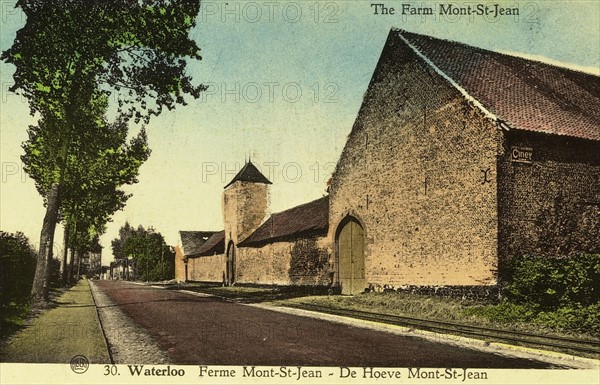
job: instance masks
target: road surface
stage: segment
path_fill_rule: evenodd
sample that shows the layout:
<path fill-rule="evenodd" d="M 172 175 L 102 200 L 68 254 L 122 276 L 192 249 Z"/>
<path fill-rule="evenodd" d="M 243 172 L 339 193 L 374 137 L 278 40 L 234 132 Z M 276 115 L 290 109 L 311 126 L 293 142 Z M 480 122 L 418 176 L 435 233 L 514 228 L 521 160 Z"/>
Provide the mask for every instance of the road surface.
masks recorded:
<path fill-rule="evenodd" d="M 214 297 L 200 297 L 171 290 L 161 289 L 119 281 L 95 281 L 95 286 L 108 296 L 116 305 L 140 327 L 156 340 L 158 346 L 177 364 L 299 366 L 412 367 L 499 368 L 551 368 L 550 364 L 538 361 L 504 356 L 429 341 L 414 337 L 409 337 L 311 318 L 282 313 L 230 302 Z"/>

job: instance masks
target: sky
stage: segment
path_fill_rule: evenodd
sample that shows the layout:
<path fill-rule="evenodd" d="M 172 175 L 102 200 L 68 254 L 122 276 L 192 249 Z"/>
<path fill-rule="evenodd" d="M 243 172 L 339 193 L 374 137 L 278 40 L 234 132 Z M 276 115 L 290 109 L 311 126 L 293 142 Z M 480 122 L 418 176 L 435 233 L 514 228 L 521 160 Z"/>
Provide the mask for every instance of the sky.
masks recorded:
<path fill-rule="evenodd" d="M 140 170 L 139 183 L 125 189 L 133 194 L 124 210 L 116 213 L 102 238 L 104 265 L 112 259 L 110 243 L 126 220 L 133 225 L 152 226 L 164 235 L 169 244 L 178 244 L 178 230 L 222 230 L 221 193 L 249 157 L 271 181 L 271 212 L 277 212 L 320 197 L 326 193 L 326 185 L 352 126 L 389 31 L 393 27 L 546 62 L 600 75 L 600 1 L 550 1 L 442 2 L 457 6 L 498 5 L 519 10 L 519 16 L 401 15 L 403 6 L 432 7 L 437 13 L 440 3 L 427 1 L 417 2 L 385 1 L 377 3 L 395 9 L 394 14 L 374 13 L 373 1 L 297 1 L 203 1 L 192 37 L 201 48 L 202 61 L 189 63 L 189 70 L 196 82 L 208 85 L 210 89 L 200 98 L 151 120 L 147 128 L 152 155 Z M 20 159 L 28 125 L 36 123 L 25 99 L 8 91 L 12 83 L 13 66 L 0 63 L 1 98 L 0 103 L 0 231 L 24 232 L 36 248 L 45 210 L 33 182 L 23 171 Z M 0 50 L 11 47 L 16 32 L 27 22 L 25 16 L 14 8 L 15 1 L 0 0 Z M 57 226 L 54 254 L 62 255 L 62 228 Z M 141 127 L 132 125 L 131 132 L 135 133 Z"/>

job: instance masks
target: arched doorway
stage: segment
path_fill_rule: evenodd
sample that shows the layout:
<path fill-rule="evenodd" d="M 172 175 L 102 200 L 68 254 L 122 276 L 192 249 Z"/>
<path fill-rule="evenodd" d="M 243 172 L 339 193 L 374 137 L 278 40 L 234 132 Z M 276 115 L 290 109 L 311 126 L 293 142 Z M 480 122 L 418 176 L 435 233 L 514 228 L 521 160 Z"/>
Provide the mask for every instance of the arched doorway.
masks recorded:
<path fill-rule="evenodd" d="M 363 291 L 366 287 L 365 264 L 365 242 L 364 229 L 355 217 L 347 216 L 340 224 L 336 233 L 336 239 L 338 282 L 341 288 L 341 293 L 350 295 L 357 294 Z"/>
<path fill-rule="evenodd" d="M 235 283 L 235 246 L 233 242 L 234 241 L 230 241 L 228 245 L 226 256 L 226 285 L 230 286 Z"/>

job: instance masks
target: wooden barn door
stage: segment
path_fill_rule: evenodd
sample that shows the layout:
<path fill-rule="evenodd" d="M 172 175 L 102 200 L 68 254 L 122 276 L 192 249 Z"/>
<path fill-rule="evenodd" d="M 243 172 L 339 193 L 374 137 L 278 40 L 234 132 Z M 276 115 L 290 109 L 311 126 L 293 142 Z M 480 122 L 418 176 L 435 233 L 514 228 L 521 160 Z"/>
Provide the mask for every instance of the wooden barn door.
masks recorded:
<path fill-rule="evenodd" d="M 231 242 L 230 242 L 227 249 L 226 260 L 226 285 L 231 286 L 235 281 L 235 245 Z"/>
<path fill-rule="evenodd" d="M 341 293 L 350 295 L 357 294 L 363 291 L 366 286 L 364 249 L 364 230 L 360 224 L 353 218 L 351 218 L 341 225 L 341 229 L 338 233 L 338 237 L 337 241 L 338 247 L 338 261 L 339 283 L 341 287 Z"/>

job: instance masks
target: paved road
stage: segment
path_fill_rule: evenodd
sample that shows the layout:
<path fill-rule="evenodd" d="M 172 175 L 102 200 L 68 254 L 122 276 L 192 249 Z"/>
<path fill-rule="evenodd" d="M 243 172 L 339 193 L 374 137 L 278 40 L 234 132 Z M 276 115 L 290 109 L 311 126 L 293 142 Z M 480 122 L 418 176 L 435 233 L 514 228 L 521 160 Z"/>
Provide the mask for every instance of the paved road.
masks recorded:
<path fill-rule="evenodd" d="M 110 297 L 115 304 L 153 337 L 174 362 L 179 364 L 305 366 L 449 367 L 488 368 L 549 368 L 550 364 L 524 359 L 507 357 L 384 332 L 354 327 L 322 320 L 286 314 L 229 302 L 214 297 L 200 297 L 174 291 L 160 289 L 118 281 L 96 281 L 97 287 Z"/>

